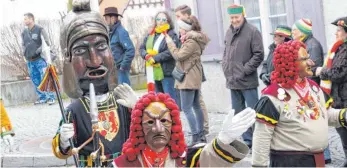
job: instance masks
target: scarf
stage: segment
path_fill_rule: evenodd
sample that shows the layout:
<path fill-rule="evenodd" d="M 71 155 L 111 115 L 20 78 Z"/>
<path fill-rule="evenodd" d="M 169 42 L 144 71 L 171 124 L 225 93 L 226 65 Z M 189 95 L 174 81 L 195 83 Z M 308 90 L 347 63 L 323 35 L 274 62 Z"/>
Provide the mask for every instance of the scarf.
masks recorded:
<path fill-rule="evenodd" d="M 159 48 L 162 42 L 165 38 L 164 32 L 165 32 L 170 29 L 170 28 L 169 24 L 163 24 L 165 25 L 155 27 L 150 34 L 147 39 L 146 44 L 146 50 L 149 55 L 153 57 L 159 53 Z M 160 80 L 164 79 L 164 74 L 160 63 L 157 63 L 153 65 L 153 70 L 154 80 L 158 81 L 162 81 Z M 155 34 L 156 33 L 160 34 L 156 41 L 154 43 Z M 147 66 L 151 66 L 147 60 L 146 65 Z"/>
<path fill-rule="evenodd" d="M 332 68 L 332 64 L 335 54 L 337 50 L 343 43 L 347 42 L 347 40 L 344 41 L 340 40 L 336 42 L 335 42 L 330 50 L 329 49 L 328 55 L 324 63 L 323 67 L 324 67 L 329 70 L 330 69 Z M 332 84 L 331 80 L 321 80 L 320 87 L 321 85 L 322 90 L 326 92 L 326 93 L 330 95 L 331 91 Z"/>

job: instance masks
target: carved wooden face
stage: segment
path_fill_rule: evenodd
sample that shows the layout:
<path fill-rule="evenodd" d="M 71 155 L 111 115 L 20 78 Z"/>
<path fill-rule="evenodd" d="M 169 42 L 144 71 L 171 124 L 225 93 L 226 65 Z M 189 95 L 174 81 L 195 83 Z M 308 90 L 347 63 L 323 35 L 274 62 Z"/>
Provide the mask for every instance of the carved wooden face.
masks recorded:
<path fill-rule="evenodd" d="M 114 62 L 110 48 L 105 37 L 101 35 L 96 34 L 92 35 L 86 36 L 74 42 L 71 48 L 71 53 L 72 57 L 71 62 L 80 86 L 83 91 L 85 92 L 89 90 L 89 83 L 93 83 L 95 87 L 96 94 L 99 94 L 108 92 L 108 87 L 109 79 L 112 79 L 112 75 L 114 70 Z"/>
<path fill-rule="evenodd" d="M 313 61 L 310 58 L 305 48 L 300 48 L 298 52 L 298 59 L 297 61 L 299 69 L 299 77 L 304 78 L 304 77 L 313 76 L 312 67 L 313 66 L 315 65 Z"/>
<path fill-rule="evenodd" d="M 167 145 L 170 140 L 171 135 L 172 121 L 169 109 L 167 108 L 166 108 L 165 104 L 158 102 L 153 102 L 145 109 L 142 118 L 142 125 L 146 142 L 154 151 L 160 151 L 167 146 Z"/>

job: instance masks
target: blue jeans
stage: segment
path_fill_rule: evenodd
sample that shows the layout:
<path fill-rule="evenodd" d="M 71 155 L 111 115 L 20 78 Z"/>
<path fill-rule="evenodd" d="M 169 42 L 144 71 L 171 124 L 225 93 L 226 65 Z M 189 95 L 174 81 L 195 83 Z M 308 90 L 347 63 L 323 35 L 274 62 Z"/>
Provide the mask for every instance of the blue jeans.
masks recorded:
<path fill-rule="evenodd" d="M 197 135 L 203 132 L 203 124 L 204 120 L 203 116 L 203 112 L 202 112 L 199 100 L 199 90 L 180 90 L 181 101 L 182 109 L 184 112 L 188 121 L 191 131 L 193 135 Z M 194 112 L 193 110 L 194 108 Z"/>
<path fill-rule="evenodd" d="M 169 94 L 171 98 L 175 100 L 177 104 L 178 101 L 176 97 L 176 89 L 174 88 L 175 80 L 173 77 L 164 77 L 164 79 L 160 81 L 155 81 L 155 87 L 157 94 L 158 92 L 165 93 Z"/>
<path fill-rule="evenodd" d="M 326 160 L 331 159 L 329 147 L 329 144 L 328 146 L 324 151 L 324 159 Z"/>
<path fill-rule="evenodd" d="M 118 84 L 122 84 L 125 83 L 129 85 L 130 86 L 131 86 L 130 81 L 130 71 L 128 70 L 123 70 L 125 71 L 118 70 Z"/>
<path fill-rule="evenodd" d="M 258 98 L 258 92 L 257 88 L 253 88 L 255 89 L 236 90 L 231 89 L 231 99 L 232 107 L 235 111 L 235 115 L 236 114 L 240 112 L 246 108 L 246 103 L 248 108 L 249 107 L 254 108 L 255 105 L 259 99 Z M 246 132 L 242 134 L 243 139 L 247 145 L 251 146 L 252 144 L 253 130 L 251 126 Z"/>
<path fill-rule="evenodd" d="M 55 99 L 54 94 L 53 92 L 41 92 L 38 88 L 45 74 L 45 70 L 47 66 L 47 64 L 43 58 L 39 58 L 38 60 L 32 61 L 27 61 L 27 64 L 30 77 L 35 87 L 36 92 L 38 95 L 40 100 L 44 100 L 45 101 L 49 99 Z"/>

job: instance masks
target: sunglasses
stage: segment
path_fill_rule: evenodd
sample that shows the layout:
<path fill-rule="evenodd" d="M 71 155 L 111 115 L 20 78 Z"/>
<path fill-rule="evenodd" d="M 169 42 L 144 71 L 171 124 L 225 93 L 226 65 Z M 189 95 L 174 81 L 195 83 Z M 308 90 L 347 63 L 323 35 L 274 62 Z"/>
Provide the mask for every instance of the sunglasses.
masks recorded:
<path fill-rule="evenodd" d="M 165 22 L 168 20 L 165 18 L 156 18 L 156 21 L 160 21 Z"/>

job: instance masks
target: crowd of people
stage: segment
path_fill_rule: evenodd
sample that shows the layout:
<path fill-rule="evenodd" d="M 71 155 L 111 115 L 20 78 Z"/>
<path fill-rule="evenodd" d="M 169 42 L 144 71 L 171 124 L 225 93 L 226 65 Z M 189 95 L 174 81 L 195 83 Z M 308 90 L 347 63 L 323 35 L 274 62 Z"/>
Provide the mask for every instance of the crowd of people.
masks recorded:
<path fill-rule="evenodd" d="M 291 29 L 288 25 L 278 25 L 272 34 L 273 40 L 266 60 L 264 60 L 264 49 L 262 36 L 258 29 L 246 20 L 244 6 L 233 4 L 226 9 L 230 19 L 230 26 L 226 33 L 222 65 L 227 87 L 230 91 L 233 111 L 226 116 L 219 133 L 210 143 L 205 139 L 209 131 L 207 110 L 201 94 L 201 85 L 206 80 L 201 59 L 203 53 L 210 40 L 203 31 L 197 18 L 192 15 L 190 6 L 184 5 L 175 8 L 176 24 L 172 20 L 170 15 L 165 11 L 159 12 L 154 16 L 154 23 L 140 48 L 140 54 L 147 64 L 152 66 L 156 93 L 150 92 L 139 99 L 131 88 L 129 76 L 130 66 L 135 54 L 134 46 L 119 19 L 120 15 L 115 7 L 107 7 L 103 18 L 98 12 L 91 11 L 87 1 L 76 1 L 73 5 L 73 10 L 64 19 L 60 38 L 64 61 L 63 76 L 64 92 L 74 100 L 66 109 L 67 123 L 60 122 L 57 133 L 52 142 L 54 156 L 64 159 L 78 153 L 79 166 L 98 166 L 94 156 L 94 143 L 85 143 L 95 134 L 90 117 L 91 105 L 89 84 L 94 83 L 98 111 L 100 142 L 102 149 L 98 151 L 102 166 L 127 167 L 228 167 L 252 153 L 252 166 L 291 167 L 320 167 L 331 161 L 328 145 L 328 126 L 335 127 L 341 138 L 343 148 L 347 159 L 347 93 L 345 89 L 347 85 L 347 17 L 339 18 L 331 24 L 337 26 L 336 42 L 329 51 L 328 56 L 324 59 L 322 46 L 312 33 L 312 23 L 310 19 L 301 19 L 295 22 Z M 25 17 L 26 29 L 22 33 L 24 53 L 33 83 L 37 87 L 42 79 L 46 62 L 42 55 L 41 46 L 44 41 L 49 45 L 43 28 L 35 24 L 33 14 L 27 13 Z M 190 144 L 186 144 L 180 115 L 180 110 L 185 114 L 192 134 Z M 35 104 L 49 103 L 54 105 L 54 98 L 51 94 L 38 91 L 39 99 Z M 259 79 L 267 86 L 258 96 Z M 260 65 L 264 66 L 259 76 L 257 71 Z M 178 25 L 178 32 L 175 32 L 174 25 Z M 242 135 L 243 142 L 236 139 Z"/>

